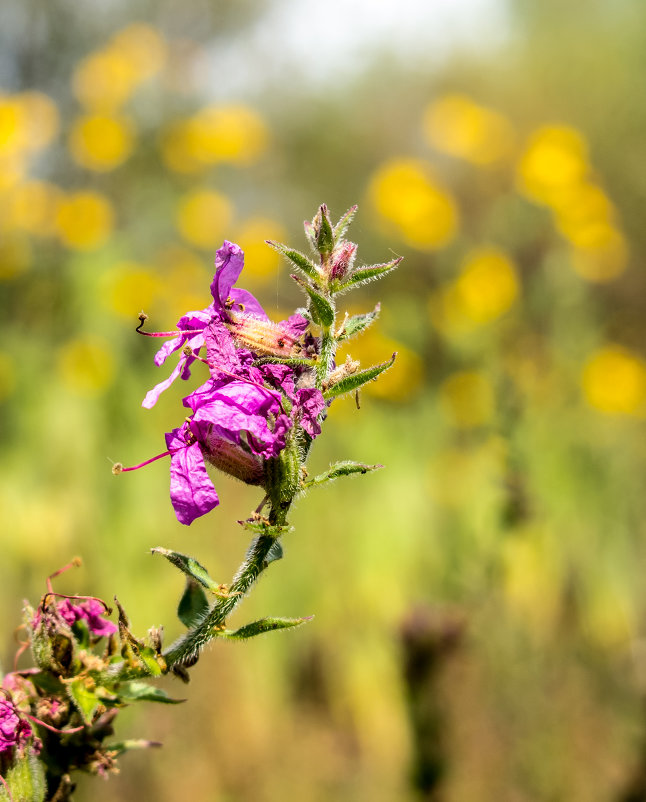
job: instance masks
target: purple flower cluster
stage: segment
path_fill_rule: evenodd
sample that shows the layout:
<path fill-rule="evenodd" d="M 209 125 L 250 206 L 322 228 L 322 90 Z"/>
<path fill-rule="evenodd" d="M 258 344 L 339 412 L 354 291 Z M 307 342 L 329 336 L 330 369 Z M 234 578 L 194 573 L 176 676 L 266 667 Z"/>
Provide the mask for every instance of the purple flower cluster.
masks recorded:
<path fill-rule="evenodd" d="M 70 599 L 66 598 L 57 605 L 58 612 L 70 627 L 77 621 L 84 620 L 91 634 L 101 637 L 110 635 L 117 632 L 117 626 L 112 622 L 104 618 L 106 611 L 104 605 L 97 600 L 92 598 L 85 600 L 79 604 L 72 603 Z"/>
<path fill-rule="evenodd" d="M 186 380 L 196 359 L 207 363 L 210 373 L 208 381 L 182 400 L 192 414 L 181 426 L 166 434 L 166 444 L 171 460 L 170 496 L 178 520 L 186 526 L 218 505 L 219 498 L 206 470 L 206 462 L 248 484 L 263 485 L 265 460 L 278 457 L 295 431 L 300 429 L 313 439 L 320 433 L 319 419 L 325 405 L 322 393 L 313 387 L 307 367 L 268 362 L 257 364 L 259 357 L 287 359 L 302 355 L 308 321 L 298 313 L 277 324 L 270 321 L 259 303 L 248 291 L 233 287 L 243 269 L 244 255 L 240 247 L 226 240 L 215 256 L 216 269 L 211 288 L 213 302 L 204 310 L 190 312 L 180 318 L 173 339 L 163 345 L 154 358 L 160 367 L 172 353 L 181 350 L 180 360 L 168 378 L 157 385 L 146 396 L 142 406 L 152 408 L 162 392 L 179 377 Z M 202 349 L 206 350 L 206 358 L 199 356 Z"/>
<path fill-rule="evenodd" d="M 10 700 L 0 697 L 0 756 L 10 752 L 17 747 L 23 747 L 32 734 L 32 729 L 28 722 L 19 716 L 18 712 L 14 704 Z"/>

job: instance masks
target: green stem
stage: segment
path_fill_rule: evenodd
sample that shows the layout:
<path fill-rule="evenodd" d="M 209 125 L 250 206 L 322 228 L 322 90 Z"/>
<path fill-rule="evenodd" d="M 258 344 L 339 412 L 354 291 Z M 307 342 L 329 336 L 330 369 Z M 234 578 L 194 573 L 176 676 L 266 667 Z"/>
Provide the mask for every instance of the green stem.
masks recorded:
<path fill-rule="evenodd" d="M 208 642 L 218 636 L 218 632 L 225 624 L 227 618 L 239 604 L 268 564 L 266 560 L 269 550 L 277 538 L 271 534 L 260 534 L 251 543 L 245 559 L 234 576 L 226 597 L 219 598 L 213 605 L 203 619 L 193 628 L 174 642 L 163 655 L 167 665 L 167 670 L 172 670 L 174 666 L 188 667 L 194 664 L 199 657 L 200 652 Z M 290 503 L 281 509 L 272 508 L 269 515 L 269 523 L 277 532 L 285 525 Z"/>
<path fill-rule="evenodd" d="M 336 352 L 337 344 L 334 332 L 335 322 L 333 321 L 331 325 L 322 327 L 320 358 L 317 367 L 317 380 L 316 384 L 319 389 L 322 389 L 324 383 L 328 378 Z"/>

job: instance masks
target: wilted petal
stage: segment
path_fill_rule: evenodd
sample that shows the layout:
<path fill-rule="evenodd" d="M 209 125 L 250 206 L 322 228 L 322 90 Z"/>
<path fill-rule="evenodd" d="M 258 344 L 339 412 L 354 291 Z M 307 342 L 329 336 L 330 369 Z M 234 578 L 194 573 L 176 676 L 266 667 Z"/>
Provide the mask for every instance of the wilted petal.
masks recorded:
<path fill-rule="evenodd" d="M 172 384 L 185 370 L 189 361 L 195 361 L 193 357 L 182 356 L 169 377 L 158 384 L 147 393 L 142 403 L 142 407 L 149 409 L 155 405 L 162 392 L 169 388 Z"/>
<path fill-rule="evenodd" d="M 178 521 L 185 525 L 189 525 L 197 518 L 209 512 L 218 505 L 219 499 L 207 472 L 199 443 L 195 442 L 188 446 L 185 440 L 185 433 L 183 429 L 175 429 L 170 433 L 165 434 L 167 447 L 171 452 L 170 485 L 170 496 Z"/>
<path fill-rule="evenodd" d="M 304 388 L 297 391 L 297 407 L 300 418 L 300 425 L 311 437 L 315 437 L 322 432 L 318 417 L 325 407 L 325 401 L 321 392 L 315 388 Z"/>

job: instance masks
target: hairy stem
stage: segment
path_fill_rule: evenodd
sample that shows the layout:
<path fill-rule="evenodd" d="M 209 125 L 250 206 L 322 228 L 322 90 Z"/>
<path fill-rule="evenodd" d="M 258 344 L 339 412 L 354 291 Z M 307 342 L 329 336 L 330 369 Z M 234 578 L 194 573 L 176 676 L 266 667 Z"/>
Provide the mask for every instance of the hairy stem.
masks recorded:
<path fill-rule="evenodd" d="M 224 627 L 227 618 L 239 604 L 268 564 L 266 560 L 269 550 L 277 538 L 271 531 L 278 533 L 285 524 L 291 500 L 288 505 L 283 505 L 279 508 L 273 507 L 270 512 L 268 533 L 259 535 L 251 542 L 245 558 L 234 576 L 227 595 L 217 600 L 198 624 L 174 642 L 164 654 L 168 670 L 178 667 L 189 667 L 196 662 L 203 647 L 217 636 L 220 629 Z"/>

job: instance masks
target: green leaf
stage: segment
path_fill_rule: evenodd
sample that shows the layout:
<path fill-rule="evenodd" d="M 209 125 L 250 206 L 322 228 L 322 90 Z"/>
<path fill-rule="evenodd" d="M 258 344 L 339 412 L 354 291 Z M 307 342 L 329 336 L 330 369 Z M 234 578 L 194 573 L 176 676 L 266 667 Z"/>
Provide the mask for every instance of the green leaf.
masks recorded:
<path fill-rule="evenodd" d="M 288 259 L 308 277 L 313 279 L 317 284 L 320 280 L 320 274 L 314 262 L 305 255 L 296 250 L 277 242 L 266 240 L 266 244 Z"/>
<path fill-rule="evenodd" d="M 87 687 L 85 678 L 78 677 L 67 683 L 65 683 L 69 697 L 74 704 L 86 724 L 91 724 L 95 713 L 96 713 L 101 703 L 100 699 L 96 692 Z"/>
<path fill-rule="evenodd" d="M 150 675 L 155 676 L 160 676 L 162 673 L 162 669 L 159 663 L 157 654 L 150 646 L 146 646 L 140 650 L 137 656 L 147 670 Z"/>
<path fill-rule="evenodd" d="M 217 634 L 221 637 L 224 637 L 228 639 L 241 640 L 249 638 L 272 631 L 297 627 L 309 621 L 313 617 L 304 617 L 302 618 L 264 618 L 246 625 L 234 631 L 226 630 Z"/>
<path fill-rule="evenodd" d="M 162 555 L 186 575 L 192 577 L 204 587 L 213 592 L 218 592 L 219 584 L 212 579 L 205 568 L 199 562 L 190 556 L 160 547 L 151 548 L 151 553 Z"/>
<path fill-rule="evenodd" d="M 189 628 L 195 625 L 203 616 L 209 607 L 208 601 L 202 585 L 197 582 L 192 576 L 186 576 L 186 583 L 184 592 L 178 605 L 177 614 L 183 624 Z"/>
<path fill-rule="evenodd" d="M 0 801 L 23 802 L 44 802 L 46 789 L 45 772 L 44 764 L 32 753 L 28 752 L 22 756 L 17 758 L 4 777 L 6 784 L 10 792 L 11 796 L 7 793 L 6 785 L 0 783 Z"/>
<path fill-rule="evenodd" d="M 265 564 L 268 565 L 272 562 L 276 561 L 283 558 L 283 548 L 281 544 L 277 539 L 271 546 L 265 558 Z"/>
<path fill-rule="evenodd" d="M 307 488 L 322 484 L 328 481 L 332 481 L 341 477 L 359 474 L 364 474 L 384 467 L 379 464 L 373 465 L 369 465 L 352 461 L 342 461 L 334 464 L 326 471 L 318 475 L 311 480 L 304 483 L 304 487 Z"/>
<path fill-rule="evenodd" d="M 305 220 L 304 223 L 304 229 L 306 237 L 313 251 L 316 251 L 316 236 L 314 226 L 312 222 Z"/>
<path fill-rule="evenodd" d="M 343 237 L 352 221 L 358 209 L 358 205 L 352 205 L 340 219 L 334 227 L 333 231 L 334 237 L 337 242 Z"/>
<path fill-rule="evenodd" d="M 315 229 L 318 228 L 316 240 L 316 247 L 319 253 L 324 257 L 328 255 L 333 251 L 335 242 L 334 235 L 326 204 L 322 204 L 319 209 L 314 221 Z"/>
<path fill-rule="evenodd" d="M 352 274 L 345 282 L 333 288 L 333 293 L 342 293 L 352 288 L 381 278 L 396 268 L 404 257 L 398 257 L 387 263 L 373 265 L 357 269 Z"/>
<path fill-rule="evenodd" d="M 37 673 L 29 676 L 29 680 L 40 690 L 44 691 L 48 695 L 59 695 L 64 689 L 64 685 L 57 676 L 47 671 L 41 671 Z"/>
<path fill-rule="evenodd" d="M 181 699 L 174 699 L 168 696 L 163 689 L 154 687 L 144 682 L 136 681 L 124 682 L 119 686 L 118 693 L 120 700 L 126 702 L 148 701 L 169 704 L 178 704 L 187 700 Z"/>
<path fill-rule="evenodd" d="M 380 304 L 377 304 L 373 311 L 365 314 L 354 315 L 348 318 L 343 324 L 340 332 L 337 338 L 337 343 L 349 339 L 365 330 L 378 318 L 380 311 Z"/>
<path fill-rule="evenodd" d="M 291 278 L 300 286 L 302 287 L 309 297 L 310 301 L 310 311 L 315 323 L 319 323 L 327 327 L 331 326 L 334 321 L 335 313 L 334 308 L 330 301 L 326 298 L 308 283 L 295 274 L 291 274 Z"/>
<path fill-rule="evenodd" d="M 382 373 L 393 365 L 396 357 L 396 351 L 388 361 L 357 372 L 346 376 L 323 392 L 324 400 L 329 400 L 357 389 L 370 381 L 374 380 Z"/>

